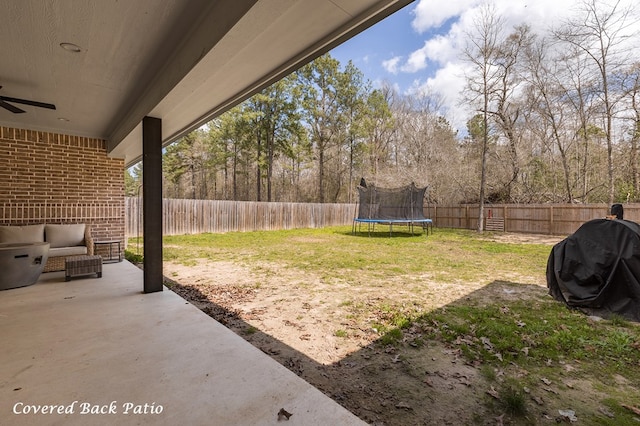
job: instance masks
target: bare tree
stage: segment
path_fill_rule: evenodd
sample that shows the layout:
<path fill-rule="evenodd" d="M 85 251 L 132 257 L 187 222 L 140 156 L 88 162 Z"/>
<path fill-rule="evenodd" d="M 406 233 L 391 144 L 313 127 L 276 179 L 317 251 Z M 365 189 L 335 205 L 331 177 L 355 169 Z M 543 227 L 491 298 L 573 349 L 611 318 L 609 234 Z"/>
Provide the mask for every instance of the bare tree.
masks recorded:
<path fill-rule="evenodd" d="M 532 36 L 529 26 L 521 25 L 515 28 L 513 33 L 508 36 L 499 44 L 494 61 L 496 72 L 496 78 L 497 82 L 494 93 L 490 93 L 493 105 L 490 113 L 507 143 L 508 160 L 511 170 L 509 181 L 505 184 L 504 197 L 507 202 L 512 201 L 512 190 L 517 181 L 520 174 L 520 168 L 518 150 L 519 141 L 521 137 L 521 124 L 522 106 L 520 101 L 519 88 L 522 83 L 519 70 L 522 52 L 532 43 Z"/>
<path fill-rule="evenodd" d="M 504 22 L 496 13 L 493 5 L 485 4 L 480 10 L 479 15 L 472 30 L 467 33 L 467 44 L 463 50 L 463 58 L 470 66 L 470 70 L 466 76 L 465 99 L 475 106 L 482 116 L 481 159 L 481 172 L 479 198 L 478 232 L 482 232 L 484 228 L 484 217 L 485 189 L 487 178 L 487 157 L 490 134 L 489 116 L 492 97 L 500 83 L 500 69 L 496 65 L 496 60 L 500 53 L 500 46 Z"/>
<path fill-rule="evenodd" d="M 622 163 L 628 165 L 628 172 L 624 179 L 627 186 L 627 201 L 637 201 L 640 196 L 640 166 L 639 168 L 640 155 L 640 62 L 636 62 L 632 64 L 620 74 L 615 76 L 616 84 L 619 89 L 624 95 L 622 101 L 624 104 L 624 112 L 620 120 L 625 124 L 622 127 L 628 140 L 628 147 L 624 150 L 621 157 Z M 626 157 L 627 161 L 623 161 Z"/>
<path fill-rule="evenodd" d="M 527 50 L 527 75 L 528 89 L 526 93 L 529 98 L 527 103 L 532 110 L 533 116 L 530 126 L 532 132 L 541 140 L 549 142 L 548 149 L 552 152 L 557 152 L 561 166 L 564 194 L 563 198 L 565 202 L 573 202 L 574 198 L 573 171 L 571 159 L 575 150 L 576 136 L 581 133 L 576 130 L 572 130 L 570 123 L 572 117 L 581 116 L 580 124 L 585 116 L 584 109 L 585 101 L 582 95 L 581 74 L 573 75 L 570 71 L 569 60 L 564 56 L 561 61 L 555 56 L 545 39 L 540 39 Z M 569 73 L 571 78 L 565 79 Z M 557 201 L 554 196 L 551 201 Z M 567 84 L 568 80 L 574 84 Z M 573 92 L 569 87 L 574 87 Z"/>
<path fill-rule="evenodd" d="M 632 173 L 632 183 L 636 200 L 640 193 L 640 171 L 638 166 L 640 145 L 640 63 L 636 63 L 631 69 L 629 73 L 631 80 L 631 85 L 627 96 L 631 99 L 632 117 L 632 124 L 630 132 L 630 142 L 631 153 L 630 157 Z"/>
<path fill-rule="evenodd" d="M 423 91 L 419 93 L 401 96 L 396 94 L 391 102 L 397 130 L 393 142 L 393 153 L 390 173 L 406 182 L 413 182 L 421 186 L 429 186 L 429 195 L 432 200 L 447 203 L 455 203 L 460 202 L 462 198 L 455 184 L 461 179 L 458 172 L 463 162 L 459 157 L 457 134 L 442 115 L 443 101 L 442 97 L 433 93 Z"/>
<path fill-rule="evenodd" d="M 613 122 L 616 103 L 621 99 L 612 93 L 609 81 L 610 75 L 620 69 L 625 64 L 628 55 L 624 53 L 623 49 L 627 40 L 630 36 L 630 7 L 622 8 L 619 0 L 612 5 L 608 5 L 596 0 L 583 0 L 580 4 L 579 14 L 575 18 L 567 20 L 558 28 L 553 31 L 554 36 L 559 40 L 575 47 L 590 59 L 600 80 L 598 90 L 602 106 L 604 134 L 606 139 L 607 153 L 608 188 L 609 203 L 613 203 L 615 194 L 614 183 L 613 146 Z"/>

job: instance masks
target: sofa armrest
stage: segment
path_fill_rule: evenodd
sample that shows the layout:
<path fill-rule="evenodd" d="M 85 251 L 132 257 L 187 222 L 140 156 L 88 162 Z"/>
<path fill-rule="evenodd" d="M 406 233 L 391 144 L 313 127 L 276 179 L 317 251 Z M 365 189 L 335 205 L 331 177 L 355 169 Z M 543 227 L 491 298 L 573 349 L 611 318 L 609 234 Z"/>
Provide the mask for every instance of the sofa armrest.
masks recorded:
<path fill-rule="evenodd" d="M 91 232 L 91 226 L 88 224 L 86 224 L 85 229 L 85 234 L 84 238 L 85 240 L 85 244 L 87 248 L 87 254 L 89 255 L 93 255 L 94 253 L 94 241 Z"/>

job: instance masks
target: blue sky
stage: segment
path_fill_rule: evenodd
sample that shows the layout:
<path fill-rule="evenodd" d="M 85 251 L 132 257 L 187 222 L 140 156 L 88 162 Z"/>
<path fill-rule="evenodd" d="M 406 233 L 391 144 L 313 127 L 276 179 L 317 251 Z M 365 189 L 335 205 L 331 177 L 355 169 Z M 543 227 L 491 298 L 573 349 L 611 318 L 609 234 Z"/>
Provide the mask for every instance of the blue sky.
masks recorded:
<path fill-rule="evenodd" d="M 399 74 L 393 74 L 384 69 L 383 62 L 395 57 L 408 55 L 423 46 L 423 37 L 412 28 L 412 22 L 414 18 L 413 10 L 416 4 L 411 4 L 331 51 L 331 55 L 340 61 L 343 66 L 350 60 L 371 80 L 384 80 L 397 84 L 404 89 L 409 87 L 415 76 L 407 73 Z"/>
<path fill-rule="evenodd" d="M 459 94 L 463 89 L 466 64 L 462 60 L 461 53 L 481 7 L 488 2 L 484 0 L 418 0 L 331 51 L 331 55 L 340 61 L 343 67 L 350 59 L 376 87 L 384 81 L 394 85 L 400 93 L 433 93 L 441 96 L 443 103 L 443 113 L 454 127 L 464 131 L 469 113 L 461 103 Z M 578 0 L 491 0 L 496 12 L 504 21 L 506 31 L 522 23 L 529 24 L 534 32 L 542 35 L 552 26 L 560 25 L 562 21 L 573 15 L 582 1 Z M 636 30 L 640 30 L 640 16 L 636 13 L 628 19 Z M 635 7 L 637 0 L 619 0 L 619 8 Z M 615 4 L 616 0 L 595 0 L 603 4 Z M 640 51 L 636 56 L 640 58 Z"/>
<path fill-rule="evenodd" d="M 340 61 L 343 66 L 350 60 L 374 83 L 385 81 L 394 84 L 402 91 L 408 90 L 417 82 L 433 77 L 437 68 L 429 67 L 413 72 L 396 70 L 396 72 L 390 71 L 389 63 L 397 57 L 399 66 L 402 58 L 407 58 L 424 47 L 426 41 L 435 39 L 451 30 L 451 23 L 455 21 L 455 17 L 449 17 L 440 25 L 434 26 L 423 30 L 416 28 L 417 22 L 416 8 L 422 2 L 416 1 L 331 51 L 331 55 Z"/>

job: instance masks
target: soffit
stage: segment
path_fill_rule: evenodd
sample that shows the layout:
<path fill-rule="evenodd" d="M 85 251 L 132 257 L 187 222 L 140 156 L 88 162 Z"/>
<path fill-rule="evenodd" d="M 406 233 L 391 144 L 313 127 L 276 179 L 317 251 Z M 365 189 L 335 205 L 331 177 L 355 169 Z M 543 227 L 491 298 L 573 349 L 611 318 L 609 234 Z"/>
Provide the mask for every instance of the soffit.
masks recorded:
<path fill-rule="evenodd" d="M 56 111 L 15 104 L 27 111 L 17 115 L 0 108 L 0 125 L 107 139 L 110 155 L 124 157 L 127 165 L 141 157 L 141 120 L 145 115 L 162 119 L 163 143 L 168 143 L 223 112 L 242 100 L 411 2 L 407 1 L 343 0 L 141 0 L 129 1 L 107 0 L 80 2 L 68 0 L 24 0 L 0 3 L 0 17 L 0 95 L 52 103 L 57 107 Z M 74 43 L 82 49 L 79 53 L 68 52 L 59 46 L 64 42 Z"/>

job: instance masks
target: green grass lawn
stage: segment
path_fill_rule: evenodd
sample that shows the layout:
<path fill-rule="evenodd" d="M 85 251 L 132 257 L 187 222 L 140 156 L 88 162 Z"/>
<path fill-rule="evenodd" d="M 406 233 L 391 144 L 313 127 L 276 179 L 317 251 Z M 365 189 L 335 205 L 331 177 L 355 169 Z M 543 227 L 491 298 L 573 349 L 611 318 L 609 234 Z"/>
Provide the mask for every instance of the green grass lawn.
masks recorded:
<path fill-rule="evenodd" d="M 480 283 L 488 287 L 497 282 L 501 289 L 539 286 L 539 291 L 529 298 L 513 300 L 469 296 L 433 310 L 421 310 L 421 304 L 405 299 L 388 298 L 374 305 L 346 299 L 341 306 L 349 309 L 351 318 L 370 319 L 374 308 L 377 312 L 375 323 L 368 324 L 381 333 L 377 345 L 391 345 L 409 351 L 418 351 L 426 342 L 435 340 L 459 349 L 466 362 L 481 369 L 487 381 L 495 383 L 500 409 L 515 417 L 526 416 L 529 399 L 524 397 L 528 391 L 545 385 L 540 379 L 557 382 L 569 379 L 588 380 L 596 391 L 608 397 L 599 400 L 615 417 L 615 422 L 597 413 L 581 418 L 582 424 L 637 424 L 638 415 L 627 407 L 640 407 L 640 327 L 619 317 L 598 321 L 589 320 L 585 314 L 569 309 L 546 294 L 545 269 L 551 248 L 550 244 L 521 244 L 496 242 L 474 231 L 441 229 L 427 236 L 396 232 L 392 238 L 383 230 L 369 236 L 365 233 L 352 236 L 350 226 L 322 229 L 172 236 L 164 237 L 164 260 L 190 265 L 200 259 L 236 262 L 256 269 L 266 263 L 276 263 L 284 268 L 322 276 L 325 281 L 357 286 L 365 284 L 380 285 L 393 281 L 419 283 L 422 278 L 438 283 Z M 346 339 L 351 331 L 341 328 L 334 335 Z M 131 239 L 129 247 L 136 248 L 136 241 Z M 507 372 L 498 379 L 495 372 Z"/>
<path fill-rule="evenodd" d="M 499 279 L 511 276 L 515 272 L 524 276 L 543 276 L 550 247 L 545 245 L 527 244 L 508 244 L 489 241 L 478 237 L 477 232 L 461 230 L 440 230 L 428 236 L 397 232 L 390 238 L 388 232 L 377 232 L 370 237 L 365 234 L 351 235 L 351 227 L 332 227 L 334 228 L 216 234 L 206 234 L 164 237 L 164 259 L 187 264 L 197 258 L 227 260 L 232 260 L 248 264 L 258 261 L 274 261 L 292 268 L 320 273 L 348 280 L 349 274 L 379 278 L 401 274 L 432 273 L 435 280 L 457 280 L 470 281 L 488 278 Z M 130 246 L 135 247 L 134 238 Z"/>

